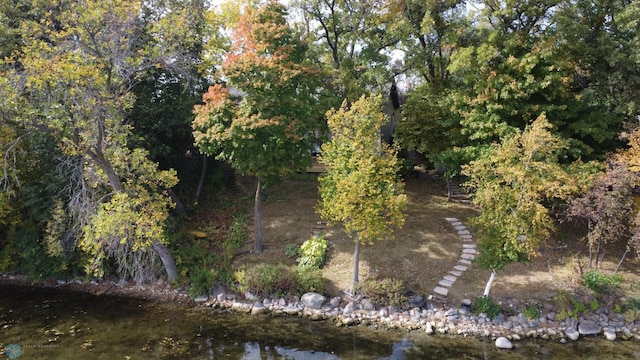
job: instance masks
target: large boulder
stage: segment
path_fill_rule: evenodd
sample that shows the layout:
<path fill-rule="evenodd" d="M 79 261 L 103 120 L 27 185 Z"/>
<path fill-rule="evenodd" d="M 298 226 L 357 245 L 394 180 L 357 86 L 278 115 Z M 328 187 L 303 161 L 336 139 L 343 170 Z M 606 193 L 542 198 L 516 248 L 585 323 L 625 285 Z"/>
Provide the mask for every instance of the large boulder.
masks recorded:
<path fill-rule="evenodd" d="M 588 320 L 584 320 L 579 323 L 578 328 L 578 332 L 582 335 L 595 335 L 599 334 L 602 330 L 601 326 L 596 323 L 596 322 Z"/>
<path fill-rule="evenodd" d="M 578 340 L 580 334 L 579 333 L 575 328 L 571 327 L 570 327 L 565 330 L 565 334 L 567 337 L 568 338 L 573 341 Z"/>
<path fill-rule="evenodd" d="M 513 347 L 513 345 L 510 340 L 505 337 L 498 337 L 495 342 L 496 347 L 500 349 L 512 349 Z"/>
<path fill-rule="evenodd" d="M 325 301 L 326 300 L 325 296 L 322 295 L 317 293 L 310 292 L 305 294 L 301 297 L 301 301 L 305 307 L 313 309 L 320 309 Z"/>

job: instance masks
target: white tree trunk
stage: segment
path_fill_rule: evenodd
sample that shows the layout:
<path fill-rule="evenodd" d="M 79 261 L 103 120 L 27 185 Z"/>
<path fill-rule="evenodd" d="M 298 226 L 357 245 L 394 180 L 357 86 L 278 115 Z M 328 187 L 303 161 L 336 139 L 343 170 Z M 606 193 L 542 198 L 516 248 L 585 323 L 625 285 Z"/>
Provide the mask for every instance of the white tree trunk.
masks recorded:
<path fill-rule="evenodd" d="M 361 242 L 357 241 L 355 246 L 354 257 L 353 279 L 352 286 L 352 294 L 355 295 L 359 276 L 359 263 L 360 247 L 360 243 Z"/>
<path fill-rule="evenodd" d="M 483 296 L 488 297 L 489 297 L 491 287 L 493 282 L 495 278 L 496 271 L 494 270 L 492 270 L 490 277 L 485 287 L 484 293 Z"/>

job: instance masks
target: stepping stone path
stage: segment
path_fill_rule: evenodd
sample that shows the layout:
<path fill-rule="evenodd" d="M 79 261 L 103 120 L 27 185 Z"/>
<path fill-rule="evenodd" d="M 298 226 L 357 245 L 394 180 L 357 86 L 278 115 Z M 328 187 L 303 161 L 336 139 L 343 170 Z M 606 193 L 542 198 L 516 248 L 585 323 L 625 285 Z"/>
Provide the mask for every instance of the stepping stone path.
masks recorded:
<path fill-rule="evenodd" d="M 457 232 L 463 243 L 463 247 L 457 264 L 439 281 L 438 285 L 434 288 L 433 293 L 441 297 L 447 298 L 449 289 L 455 282 L 468 268 L 471 263 L 471 260 L 475 259 L 477 252 L 473 237 L 465 225 L 456 218 L 445 218 Z"/>

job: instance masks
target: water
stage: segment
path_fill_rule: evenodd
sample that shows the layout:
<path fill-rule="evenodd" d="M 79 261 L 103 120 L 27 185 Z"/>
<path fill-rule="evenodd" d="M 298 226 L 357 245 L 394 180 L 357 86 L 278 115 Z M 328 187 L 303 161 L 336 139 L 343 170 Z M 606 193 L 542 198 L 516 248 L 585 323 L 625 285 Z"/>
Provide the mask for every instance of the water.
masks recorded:
<path fill-rule="evenodd" d="M 201 308 L 194 308 L 154 303 L 136 299 L 94 296 L 84 293 L 9 285 L 0 285 L 0 348 L 12 344 L 19 345 L 21 353 L 17 359 L 254 359 L 302 359 L 319 360 L 350 359 L 532 359 L 640 359 L 640 344 L 636 342 L 610 342 L 600 339 L 585 339 L 565 345 L 553 342 L 520 341 L 515 343 L 516 350 L 498 350 L 489 339 L 465 338 L 441 335 L 427 335 L 420 332 L 388 331 L 377 331 L 363 327 L 339 328 L 329 322 L 312 322 L 297 318 L 241 315 Z"/>

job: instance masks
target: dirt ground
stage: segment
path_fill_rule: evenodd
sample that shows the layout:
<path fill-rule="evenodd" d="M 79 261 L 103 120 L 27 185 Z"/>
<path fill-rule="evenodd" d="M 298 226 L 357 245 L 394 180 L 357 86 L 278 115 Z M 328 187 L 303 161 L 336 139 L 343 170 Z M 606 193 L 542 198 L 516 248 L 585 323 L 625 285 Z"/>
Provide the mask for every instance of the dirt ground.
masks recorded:
<path fill-rule="evenodd" d="M 430 179 L 409 179 L 404 186 L 409 200 L 407 218 L 404 228 L 396 232 L 395 239 L 380 241 L 371 246 L 363 246 L 360 259 L 360 280 L 370 277 L 402 279 L 410 291 L 429 296 L 442 277 L 458 262 L 462 249 L 462 242 L 453 228 L 444 218 L 455 217 L 464 222 L 480 210 L 473 205 L 459 200 L 447 201 L 445 183 Z M 318 201 L 317 188 L 318 184 L 315 175 L 304 175 L 295 180 L 286 180 L 279 185 L 267 189 L 263 210 L 264 252 L 257 256 L 248 251 L 253 247 L 251 230 L 248 239 L 235 260 L 236 264 L 264 262 L 280 262 L 293 264 L 294 260 L 284 256 L 284 247 L 289 244 L 301 244 L 315 234 L 324 234 L 330 245 L 323 274 L 327 281 L 326 293 L 336 295 L 350 288 L 353 274 L 354 239 L 348 238 L 339 224 L 326 224 L 315 211 Z M 564 224 L 554 239 L 549 239 L 532 262 L 512 264 L 498 273 L 491 289 L 491 296 L 506 305 L 520 306 L 551 301 L 558 290 L 567 290 L 590 297 L 589 290 L 581 285 L 579 268 L 588 269 L 588 257 L 585 244 L 580 240 L 582 231 L 579 227 Z M 455 304 L 465 298 L 473 299 L 481 296 L 490 273 L 474 264 L 451 286 L 447 299 L 449 304 Z M 639 260 L 629 257 L 620 269 L 624 279 L 620 295 L 628 297 L 640 297 Z M 624 248 L 609 249 L 601 270 L 609 272 L 614 269 Z M 244 189 L 252 191 L 251 180 L 246 179 Z M 248 213 L 248 225 L 253 225 L 253 217 Z"/>

